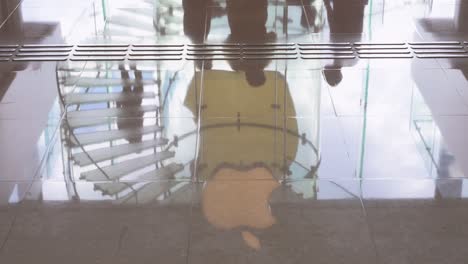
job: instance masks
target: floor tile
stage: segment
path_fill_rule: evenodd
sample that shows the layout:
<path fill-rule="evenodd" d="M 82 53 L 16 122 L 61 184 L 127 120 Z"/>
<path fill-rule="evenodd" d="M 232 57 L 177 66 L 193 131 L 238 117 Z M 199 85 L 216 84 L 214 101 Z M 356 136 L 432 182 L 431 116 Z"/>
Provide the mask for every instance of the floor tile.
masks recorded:
<path fill-rule="evenodd" d="M 281 86 L 285 86 L 286 94 L 290 94 L 286 101 L 286 107 L 294 109 L 287 113 L 288 117 L 309 118 L 316 118 L 319 116 L 335 116 L 335 111 L 324 75 L 324 71 L 320 70 L 284 70 L 284 79 L 277 79 L 277 86 L 279 90 Z M 281 85 L 282 81 L 286 84 Z M 283 72 L 283 70 L 279 70 L 279 72 Z"/>
<path fill-rule="evenodd" d="M 91 198 L 89 188 L 84 188 L 83 184 L 74 187 L 78 192 L 76 196 L 69 198 L 58 198 L 57 193 L 61 191 L 56 187 L 50 187 L 48 181 L 39 181 L 34 183 L 28 196 L 19 209 L 7 240 L 0 254 L 0 258 L 4 260 L 15 259 L 21 263 L 34 259 L 40 263 L 71 257 L 76 261 L 88 261 L 107 262 L 113 260 L 121 261 L 131 259 L 144 261 L 151 257 L 158 259 L 165 259 L 172 263 L 182 263 L 186 258 L 188 239 L 189 218 L 192 193 L 191 183 L 173 182 L 158 183 L 150 182 L 139 182 L 133 185 L 132 189 L 128 188 L 110 199 Z M 115 183 L 108 182 L 107 187 L 115 190 Z M 100 188 L 105 188 L 106 183 L 101 183 Z"/>
<path fill-rule="evenodd" d="M 433 155 L 439 170 L 447 177 L 459 177 L 462 175 L 467 175 L 468 170 L 465 159 L 466 141 L 462 139 L 463 137 L 462 132 L 468 124 L 468 117 L 452 116 L 446 117 L 437 117 L 427 120 L 431 123 L 437 125 L 438 130 L 435 130 L 435 136 L 431 137 L 440 142 L 441 140 L 442 144 L 440 153 Z M 427 132 L 425 133 L 421 133 L 422 137 L 429 138 Z M 435 141 L 426 140 L 430 143 Z"/>
<path fill-rule="evenodd" d="M 45 156 L 50 146 L 50 142 L 53 138 L 57 129 L 58 122 L 45 123 L 41 120 L 0 120 L 0 129 L 2 132 L 0 135 L 1 154 L 0 165 L 0 180 L 7 181 L 29 181 L 33 179 L 35 174 L 39 169 L 42 160 Z"/>
<path fill-rule="evenodd" d="M 339 118 L 333 117 L 320 118 L 319 129 L 319 139 L 317 144 L 319 149 L 320 161 L 316 169 L 315 167 L 317 176 L 322 179 L 337 178 L 352 178 L 356 177 L 356 168 L 355 161 L 351 157 L 351 153 L 353 149 L 351 142 L 347 141 L 343 125 L 341 123 Z M 295 158 L 301 163 L 308 164 L 312 159 L 310 158 L 314 152 L 302 147 L 301 148 L 305 149 L 304 154 L 298 155 Z M 312 123 L 308 122 L 305 124 L 309 124 L 309 130 Z"/>
<path fill-rule="evenodd" d="M 320 263 L 333 262 L 343 262 L 354 263 L 375 261 L 375 255 L 361 206 L 359 200 L 352 196 L 336 201 L 307 196 L 298 192 L 301 188 L 313 190 L 314 186 L 319 190 L 323 183 L 325 196 L 327 192 L 344 193 L 344 191 L 321 181 L 316 182 L 304 181 L 283 185 L 274 181 L 219 181 L 215 179 L 198 187 L 198 199 L 193 207 L 189 263 L 199 263 L 211 260 L 233 263 L 240 261 L 250 263 L 281 263 L 286 261 L 292 263 L 302 263 L 311 257 Z M 243 197 L 247 200 L 243 203 L 239 197 Z"/>
<path fill-rule="evenodd" d="M 425 152 L 423 148 L 424 144 L 418 141 L 413 135 L 414 128 L 412 124 L 404 123 L 403 119 L 345 118 L 341 118 L 340 122 L 342 124 L 346 142 L 348 147 L 350 147 L 350 157 L 353 163 L 356 167 L 356 176 L 364 178 L 416 178 L 437 177 L 437 173 L 433 173 L 426 165 L 424 161 Z"/>
<path fill-rule="evenodd" d="M 14 67 L 10 69 L 2 69 L 0 66 L 0 75 L 2 79 L 0 91 L 0 119 L 6 119 L 27 120 L 34 119 L 41 120 L 45 123 L 49 120 L 60 120 L 61 116 L 60 109 L 60 105 L 58 99 L 59 87 L 56 68 L 61 64 L 51 63 L 46 64 L 30 65 L 23 65 L 24 69 L 18 69 Z M 33 111 L 27 107 L 30 107 L 35 110 Z M 40 96 L 41 100 L 37 100 Z"/>
<path fill-rule="evenodd" d="M 365 200 L 368 221 L 371 228 L 378 254 L 381 263 L 462 263 L 466 257 L 462 246 L 467 238 L 466 229 L 464 223 L 467 216 L 464 184 L 463 180 L 452 179 L 448 180 L 441 180 L 413 181 L 409 180 L 393 181 L 363 181 L 363 192 L 365 197 L 368 192 L 370 197 Z M 447 186 L 451 186 L 448 193 L 451 197 L 444 196 L 444 188 L 447 192 Z M 388 191 L 393 188 L 393 192 Z"/>
<path fill-rule="evenodd" d="M 415 89 L 414 98 L 421 101 L 418 97 L 429 107 L 431 114 L 435 116 L 441 116 L 466 115 L 468 109 L 463 97 L 460 94 L 455 87 L 456 81 L 449 77 L 443 72 L 439 70 L 424 70 L 422 71 L 414 71 L 413 76 L 417 89 Z"/>
<path fill-rule="evenodd" d="M 338 116 L 346 116 L 361 115 L 365 114 L 369 116 L 408 116 L 410 113 L 411 101 L 413 89 L 412 77 L 406 72 L 393 72 L 390 70 L 372 70 L 367 71 L 349 70 L 346 69 L 339 72 L 336 70 L 326 70 L 324 74 L 329 85 L 331 97 Z M 332 77 L 342 75 L 341 80 Z"/>
<path fill-rule="evenodd" d="M 190 183 L 177 182 L 165 183 L 144 182 L 131 184 L 133 190 L 127 189 L 116 195 L 107 194 L 108 199 L 91 195 L 92 189 L 79 184 L 73 187 L 78 193 L 73 197 L 59 197 L 60 192 L 67 192 L 45 181 L 33 183 L 21 206 L 15 210 L 1 211 L 1 224 L 2 236 L 8 234 L 8 239 L 3 245 L 0 257 L 4 261 L 15 259 L 21 263 L 34 259 L 40 263 L 71 257 L 78 261 L 109 261 L 113 259 L 144 259 L 149 257 L 166 259 L 171 262 L 179 262 L 185 259 L 188 231 L 188 217 L 191 201 L 191 190 Z M 115 190 L 115 183 L 100 183 L 101 190 L 107 187 Z"/>

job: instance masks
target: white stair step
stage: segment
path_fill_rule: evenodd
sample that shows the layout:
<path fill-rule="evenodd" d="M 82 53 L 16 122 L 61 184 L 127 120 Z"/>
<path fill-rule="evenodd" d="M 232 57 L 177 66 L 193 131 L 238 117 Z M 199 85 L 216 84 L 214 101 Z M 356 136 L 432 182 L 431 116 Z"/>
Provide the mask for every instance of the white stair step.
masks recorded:
<path fill-rule="evenodd" d="M 104 78 L 86 77 L 82 77 L 75 76 L 71 77 L 67 77 L 65 81 L 64 85 L 71 86 L 75 85 L 79 87 L 99 86 L 114 86 L 133 85 L 131 86 L 138 85 L 150 85 L 155 84 L 155 80 L 140 80 L 130 79 L 126 80 L 119 78 Z"/>
<path fill-rule="evenodd" d="M 141 135 L 162 131 L 162 127 L 158 126 L 145 126 L 145 127 L 117 130 L 101 131 L 97 132 L 89 133 L 78 134 L 70 138 L 72 145 L 87 145 L 105 142 L 120 139 Z"/>
<path fill-rule="evenodd" d="M 111 37 L 115 38 L 116 37 L 121 39 L 118 40 L 124 43 L 132 43 L 133 39 L 129 38 L 129 27 L 127 26 L 115 24 L 110 24 L 105 29 L 102 34 L 105 38 L 105 36 Z M 155 35 L 155 31 L 154 27 L 152 28 L 131 28 L 131 31 L 132 35 L 140 37 L 145 36 L 153 36 Z M 123 39 L 126 38 L 127 40 Z"/>
<path fill-rule="evenodd" d="M 111 27 L 106 28 L 104 32 L 102 34 L 103 36 L 107 36 L 115 38 L 116 37 L 125 38 L 123 37 L 128 37 L 128 29 L 124 27 L 118 25 L 114 25 Z M 150 34 L 155 35 L 154 30 L 152 31 L 147 31 L 140 29 L 137 31 L 142 33 L 139 34 L 142 35 L 148 35 Z M 129 44 L 132 40 L 130 38 L 129 40 L 121 41 L 124 42 L 129 42 Z"/>
<path fill-rule="evenodd" d="M 184 168 L 182 164 L 178 164 L 172 163 L 162 168 L 156 169 L 158 170 L 148 172 L 138 176 L 138 181 L 146 181 L 164 178 L 169 178 L 170 176 L 175 174 L 183 170 L 183 168 Z"/>
<path fill-rule="evenodd" d="M 135 93 L 131 93 L 121 92 L 119 93 L 79 93 L 69 94 L 64 97 L 65 104 L 83 104 L 88 103 L 109 102 L 111 101 L 116 102 L 129 102 L 136 101 L 140 100 L 144 98 L 154 98 L 156 94 L 151 92 Z"/>
<path fill-rule="evenodd" d="M 157 2 L 159 6 L 174 6 L 172 7 L 176 8 L 181 5 L 176 4 L 173 0 L 158 0 Z M 144 0 L 144 2 L 146 2 L 150 4 L 153 3 L 154 5 L 154 0 Z"/>
<path fill-rule="evenodd" d="M 158 37 L 154 35 L 154 29 L 152 30 L 153 34 L 153 35 L 150 36 L 138 37 L 138 39 L 135 39 L 135 36 L 129 35 L 128 30 L 126 35 L 124 36 L 116 36 L 111 38 L 111 40 L 108 36 L 101 34 L 96 36 L 92 36 L 84 39 L 80 42 L 83 44 L 102 44 L 125 43 L 152 43 L 157 44 L 159 40 L 159 38 Z M 86 70 L 92 67 L 85 67 L 83 72 L 86 72 Z M 148 70 L 152 70 L 154 73 L 154 66 L 152 69 L 148 68 Z M 110 68 L 115 68 L 115 64 L 110 66 L 112 67 Z M 102 70 L 103 72 L 105 67 L 103 67 Z"/>
<path fill-rule="evenodd" d="M 131 188 L 137 183 L 135 182 L 124 182 L 126 183 L 118 182 L 105 182 L 103 183 L 95 183 L 94 185 L 94 189 L 95 191 L 99 191 L 103 194 L 101 195 L 106 195 L 110 196 L 115 195 L 127 189 Z"/>
<path fill-rule="evenodd" d="M 75 111 L 67 112 L 67 117 L 70 122 L 71 120 L 69 119 L 92 118 L 115 117 L 139 117 L 142 113 L 146 112 L 157 111 L 159 106 L 151 105 L 145 105 L 143 106 L 132 107 L 118 108 L 106 108 L 102 109 L 90 110 Z"/>
<path fill-rule="evenodd" d="M 73 119 L 67 120 L 69 127 L 73 129 L 74 128 L 83 127 L 100 125 L 112 123 L 110 122 L 112 121 L 107 118 L 85 118 L 83 119 Z"/>
<path fill-rule="evenodd" d="M 80 166 L 86 166 L 95 163 L 111 159 L 133 153 L 140 152 L 140 151 L 154 147 L 166 145 L 169 141 L 166 139 L 158 139 L 154 140 L 144 141 L 140 143 L 129 144 L 125 144 L 112 147 L 102 148 L 85 152 L 78 153 L 72 155 L 73 160 Z"/>
<path fill-rule="evenodd" d="M 131 2 L 130 2 L 127 0 L 113 0 L 111 4 L 112 4 L 113 11 L 119 10 L 125 8 L 151 8 L 156 2 L 156 0 L 135 0 Z"/>
<path fill-rule="evenodd" d="M 149 18 L 153 19 L 155 15 L 155 13 L 153 8 L 147 8 L 149 9 L 143 8 L 125 8 L 123 9 L 119 9 L 119 12 L 129 13 L 130 15 L 137 16 L 145 16 Z"/>
<path fill-rule="evenodd" d="M 133 182 L 115 182 L 109 183 L 111 182 L 96 183 L 93 189 L 101 191 L 103 195 L 114 195 L 119 193 L 133 186 L 137 182 L 131 181 Z M 163 180 L 171 179 L 173 175 L 182 170 L 183 166 L 179 164 L 172 163 L 165 167 L 159 169 L 153 172 L 154 175 L 157 175 L 158 179 Z"/>
<path fill-rule="evenodd" d="M 143 204 L 154 201 L 157 198 L 164 193 L 168 191 L 173 187 L 180 184 L 190 184 L 189 182 L 185 183 L 178 182 L 174 181 L 160 181 L 156 182 L 150 182 L 142 187 L 135 191 L 129 192 L 128 194 L 121 197 L 116 201 L 119 203 L 134 203 Z"/>
<path fill-rule="evenodd" d="M 175 153 L 168 151 L 158 152 L 154 154 L 125 161 L 112 165 L 104 167 L 100 169 L 96 169 L 82 173 L 80 179 L 91 181 L 97 181 L 116 180 L 124 176 L 143 168 L 161 161 L 174 157 Z"/>
<path fill-rule="evenodd" d="M 129 16 L 121 14 L 113 16 L 108 20 L 109 25 L 110 24 L 117 25 L 131 28 L 140 29 L 151 29 L 154 31 L 153 19 L 142 19 L 145 17 L 140 17 L 137 19 L 133 16 Z"/>
<path fill-rule="evenodd" d="M 104 72 L 108 73 L 115 72 L 119 72 L 121 71 L 117 69 L 113 69 L 112 66 L 106 67 L 91 67 L 81 68 L 75 67 L 77 68 L 73 68 L 66 66 L 61 66 L 63 67 L 59 67 L 57 71 L 67 72 L 80 73 L 86 73 L 90 72 L 93 73 Z M 81 78 L 98 79 L 100 78 L 96 77 L 90 77 L 70 76 L 66 76 L 66 81 L 70 80 L 71 77 L 75 82 L 77 81 Z"/>

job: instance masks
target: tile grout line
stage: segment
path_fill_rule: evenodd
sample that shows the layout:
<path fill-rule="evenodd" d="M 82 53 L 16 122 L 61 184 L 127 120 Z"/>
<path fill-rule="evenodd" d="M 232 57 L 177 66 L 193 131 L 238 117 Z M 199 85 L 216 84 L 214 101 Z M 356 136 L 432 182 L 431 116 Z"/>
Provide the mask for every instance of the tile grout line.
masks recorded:
<path fill-rule="evenodd" d="M 9 239 L 11 233 L 14 225 L 15 225 L 17 218 L 18 211 L 19 210 L 15 209 L 15 212 L 13 220 L 12 220 L 7 233 L 4 240 L 3 241 L 0 245 L 0 255 L 1 255 L 6 244 Z"/>
<path fill-rule="evenodd" d="M 17 5 L 10 13 L 0 25 L 0 29 L 5 25 L 10 18 L 10 16 L 11 18 L 16 11 L 17 11 L 21 4 L 22 4 L 23 0 L 20 0 Z"/>
<path fill-rule="evenodd" d="M 365 222 L 369 236 L 370 239 L 372 244 L 375 257 L 375 263 L 379 263 L 380 258 L 375 240 L 375 238 L 372 227 L 371 226 L 368 213 L 365 205 L 364 200 L 362 189 L 362 185 L 360 183 L 359 191 L 360 189 L 359 197 L 359 201 L 360 199 L 362 214 L 363 212 Z M 364 181 L 362 180 L 364 179 L 359 179 L 360 182 Z"/>
<path fill-rule="evenodd" d="M 191 197 L 189 213 L 188 220 L 189 218 L 188 225 L 187 243 L 186 252 L 186 258 L 185 263 L 188 264 L 190 263 L 190 252 L 191 248 L 192 232 L 192 226 L 193 212 L 195 197 L 196 183 L 192 182 L 190 184 L 192 185 L 191 192 Z"/>

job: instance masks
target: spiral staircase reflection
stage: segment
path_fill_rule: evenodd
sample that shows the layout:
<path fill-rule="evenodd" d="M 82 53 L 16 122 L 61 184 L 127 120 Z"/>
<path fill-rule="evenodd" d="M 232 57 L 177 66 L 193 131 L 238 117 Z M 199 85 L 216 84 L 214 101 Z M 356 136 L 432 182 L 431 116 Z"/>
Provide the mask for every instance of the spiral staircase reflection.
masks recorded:
<path fill-rule="evenodd" d="M 196 124 L 174 128 L 168 124 L 165 112 L 173 99 L 168 100 L 170 92 L 182 82 L 186 87 L 185 78 L 177 77 L 180 70 L 169 68 L 163 70 L 152 64 L 113 63 L 89 62 L 84 69 L 60 68 L 57 73 L 60 84 L 60 99 L 65 118 L 60 133 L 63 146 L 64 169 L 71 196 L 78 198 L 82 196 L 76 185 L 92 185 L 94 190 L 92 195 L 93 199 L 110 199 L 120 203 L 144 203 L 159 200 L 182 201 L 190 195 L 190 185 L 192 181 L 205 181 L 194 176 L 194 171 L 199 171 L 204 166 L 194 167 L 194 158 L 186 153 L 197 153 L 195 143 L 198 131 Z M 320 164 L 317 137 L 305 127 L 299 131 L 296 124 L 289 123 L 286 133 L 279 133 L 288 143 L 289 155 L 285 155 L 284 166 L 271 168 L 278 171 L 278 179 L 282 187 L 292 187 L 297 179 L 305 179 L 315 181 Z M 251 129 L 256 128 L 262 131 L 284 129 L 271 124 L 266 126 L 261 124 L 241 123 L 234 121 L 226 126 L 244 126 Z M 220 131 L 217 125 L 201 124 L 200 132 L 207 133 L 213 130 Z M 316 190 L 303 190 L 309 192 L 308 197 L 316 197 Z M 296 153 L 305 153 L 304 156 L 296 157 Z M 218 160 L 211 160 L 215 168 Z M 257 162 L 254 156 L 249 164 Z M 273 111 L 280 111 L 274 107 Z M 227 161 L 220 158 L 220 162 Z"/>
<path fill-rule="evenodd" d="M 164 127 L 159 124 L 160 108 L 157 80 L 154 80 L 154 72 L 138 70 L 134 67 L 128 70 L 124 64 L 117 69 L 100 71 L 96 70 L 93 74 L 98 73 L 96 77 L 83 76 L 77 77 L 69 76 L 63 79 L 63 87 L 61 91 L 61 99 L 65 115 L 65 121 L 61 131 L 62 141 L 66 146 L 65 160 L 68 161 L 68 173 L 72 184 L 78 181 L 84 181 L 93 183 L 95 191 L 99 191 L 103 197 L 111 198 L 120 203 L 133 202 L 143 203 L 164 197 L 177 190 L 184 194 L 189 186 L 189 181 L 182 182 L 177 180 L 176 175 L 184 170 L 184 165 L 175 161 L 175 152 L 176 144 L 165 137 Z M 104 71 L 106 76 L 101 76 Z M 76 192 L 75 197 L 80 197 Z"/>

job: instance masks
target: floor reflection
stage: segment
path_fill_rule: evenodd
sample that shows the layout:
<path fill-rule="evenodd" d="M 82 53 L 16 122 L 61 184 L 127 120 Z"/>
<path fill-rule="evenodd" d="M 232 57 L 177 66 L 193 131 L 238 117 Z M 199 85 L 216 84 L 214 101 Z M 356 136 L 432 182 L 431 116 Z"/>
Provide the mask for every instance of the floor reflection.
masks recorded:
<path fill-rule="evenodd" d="M 85 10 L 81 18 L 61 18 L 29 36 L 28 24 L 42 25 L 34 14 L 45 8 L 34 2 L 25 0 L 18 12 L 8 9 L 11 24 L 4 30 L 13 37 L 2 42 L 64 43 L 186 43 L 184 52 L 202 53 L 194 44 L 218 43 L 226 46 L 211 46 L 202 59 L 136 61 L 129 56 L 123 61 L 44 62 L 1 65 L 0 74 L 0 263 L 56 263 L 65 260 L 82 263 L 151 263 L 155 261 L 171 263 L 306 263 L 312 260 L 321 263 L 465 263 L 467 237 L 468 157 L 465 132 L 468 127 L 468 82 L 464 60 L 361 60 L 344 63 L 338 60 L 292 60 L 273 58 L 264 55 L 276 43 L 275 53 L 288 53 L 286 42 L 370 42 L 384 40 L 464 40 L 464 3 L 453 1 L 316 0 L 300 1 L 223 1 L 207 0 L 185 1 L 97 1 L 77 4 Z M 252 56 L 240 59 L 212 55 L 232 43 L 241 43 Z M 62 9 L 58 0 L 56 10 L 75 13 L 75 5 Z M 56 19 L 50 9 L 49 21 Z"/>
<path fill-rule="evenodd" d="M 68 74 L 74 70 L 61 68 L 57 73 L 62 84 L 60 92 L 65 117 L 60 133 L 63 144 L 65 170 L 71 185 L 80 180 L 95 182 L 94 188 L 109 196 L 117 197 L 126 192 L 136 193 L 140 189 L 134 186 L 143 181 L 180 180 L 207 181 L 217 179 L 217 173 L 229 168 L 240 173 L 246 169 L 264 168 L 270 172 L 271 180 L 279 182 L 291 179 L 314 178 L 319 164 L 318 139 L 319 101 L 296 107 L 285 75 L 274 71 L 260 71 L 264 78 L 262 83 L 250 84 L 247 72 L 217 69 L 204 70 L 203 74 L 193 65 L 186 65 L 179 69 L 159 68 L 152 64 L 145 65 L 96 63 L 86 66 L 79 77 Z M 301 112 L 316 113 L 300 125 L 294 117 Z M 298 151 L 305 154 L 311 160 L 295 159 Z M 254 172 L 253 178 L 247 174 L 235 180 L 256 180 Z M 305 77 L 290 82 L 305 85 Z M 166 192 L 174 186 L 168 186 Z"/>
<path fill-rule="evenodd" d="M 95 63 L 86 66 L 79 77 L 70 74 L 74 69 L 60 68 L 58 72 L 63 110 L 66 114 L 60 134 L 63 145 L 53 163 L 61 156 L 67 189 L 77 192 L 66 197 L 80 196 L 76 186 L 89 182 L 101 198 L 133 203 L 167 198 L 191 182 L 212 182 L 217 186 L 226 181 L 241 182 L 232 196 L 241 195 L 244 189 L 242 181 L 267 180 L 276 186 L 285 185 L 304 197 L 315 199 L 321 196 L 319 188 L 303 189 L 294 187 L 297 180 L 338 179 L 370 179 L 377 178 L 400 179 L 435 178 L 432 191 L 422 189 L 423 197 L 453 196 L 455 192 L 441 190 L 463 189 L 464 180 L 450 181 L 453 187 L 448 187 L 446 179 L 459 179 L 465 176 L 453 153 L 448 147 L 428 104 L 420 90 L 426 92 L 427 86 L 414 82 L 401 72 L 399 82 L 407 91 L 409 98 L 391 97 L 384 98 L 393 108 L 394 117 L 385 104 L 379 103 L 382 98 L 376 91 L 391 93 L 394 86 L 375 86 L 361 80 L 363 87 L 347 87 L 345 82 L 336 87 L 326 86 L 327 82 L 320 71 L 280 71 L 264 70 L 265 81 L 260 85 L 250 84 L 245 70 L 232 70 L 233 63 L 217 61 L 209 69 L 200 70 L 193 63 L 177 68 L 147 64 Z M 329 88 L 333 90 L 332 99 L 335 108 L 341 104 L 359 102 L 360 107 L 367 107 L 367 111 L 359 110 L 354 117 L 327 112 L 323 105 Z M 381 78 L 384 71 L 361 71 L 363 80 Z M 383 130 L 409 121 L 410 127 L 387 132 L 388 143 L 384 141 Z M 397 146 L 407 161 L 392 165 L 399 158 L 386 154 Z M 342 101 L 335 95 L 351 91 L 359 93 L 356 100 L 347 94 L 348 101 Z M 61 179 L 63 174 L 53 170 L 43 178 L 53 180 Z M 342 126 L 343 132 L 328 124 L 336 121 Z M 348 154 L 348 158 L 332 153 L 333 149 Z M 395 197 L 406 194 L 395 190 Z M 382 123 L 379 116 L 387 117 L 387 121 Z M 360 93 L 367 90 L 369 94 L 365 97 Z M 154 181 L 167 181 L 165 186 Z M 409 185 L 408 190 L 416 191 Z M 366 197 L 364 190 L 360 195 Z"/>

